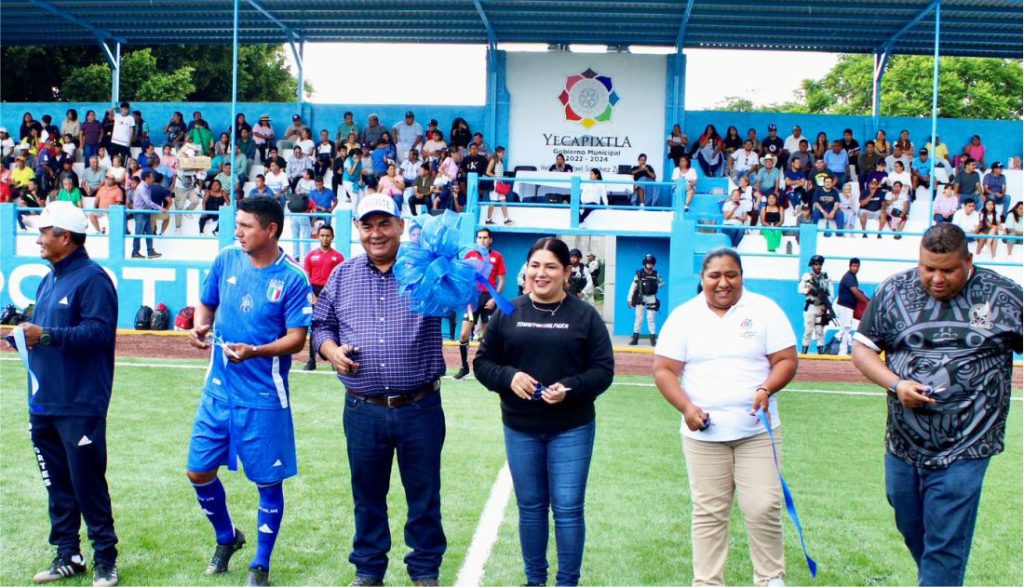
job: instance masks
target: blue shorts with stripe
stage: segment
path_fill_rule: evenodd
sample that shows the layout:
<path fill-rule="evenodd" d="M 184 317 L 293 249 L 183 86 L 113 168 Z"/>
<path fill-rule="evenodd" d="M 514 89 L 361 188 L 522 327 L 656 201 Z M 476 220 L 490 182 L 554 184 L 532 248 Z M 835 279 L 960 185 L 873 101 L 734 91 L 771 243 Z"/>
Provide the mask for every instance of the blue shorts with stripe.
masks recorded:
<path fill-rule="evenodd" d="M 258 409 L 234 406 L 203 393 L 195 419 L 189 449 L 187 469 L 193 472 L 206 472 L 215 470 L 222 466 L 232 466 L 232 447 L 248 479 L 257 484 L 267 484 L 276 483 L 298 474 L 293 422 L 290 409 Z"/>

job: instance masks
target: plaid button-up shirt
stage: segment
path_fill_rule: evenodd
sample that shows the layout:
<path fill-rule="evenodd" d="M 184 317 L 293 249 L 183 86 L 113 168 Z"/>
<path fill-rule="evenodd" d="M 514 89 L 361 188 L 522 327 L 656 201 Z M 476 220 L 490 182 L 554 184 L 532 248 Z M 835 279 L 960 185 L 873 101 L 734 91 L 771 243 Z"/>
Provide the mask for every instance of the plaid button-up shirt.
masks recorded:
<path fill-rule="evenodd" d="M 382 274 L 365 254 L 337 266 L 319 295 L 313 314 L 313 343 L 317 351 L 326 340 L 357 347 L 360 352 L 350 357 L 361 365 L 355 375 L 337 375 L 347 389 L 361 394 L 383 396 L 411 392 L 438 379 L 446 371 L 442 351 L 440 318 L 425 317 L 408 309 L 409 301 L 398 296 L 398 284 L 391 269 Z"/>

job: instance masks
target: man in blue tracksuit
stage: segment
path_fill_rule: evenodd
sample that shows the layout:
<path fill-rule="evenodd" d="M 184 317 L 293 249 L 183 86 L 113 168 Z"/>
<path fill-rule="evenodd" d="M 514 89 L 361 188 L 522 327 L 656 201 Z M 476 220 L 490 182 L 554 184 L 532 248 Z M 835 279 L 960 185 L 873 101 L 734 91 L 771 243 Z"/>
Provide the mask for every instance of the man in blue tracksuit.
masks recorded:
<path fill-rule="evenodd" d="M 36 583 L 55 581 L 86 572 L 79 536 L 81 518 L 85 519 L 94 552 L 94 587 L 117 586 L 117 542 L 106 478 L 106 416 L 112 389 L 118 302 L 114 285 L 102 268 L 90 259 L 84 247 L 87 225 L 83 211 L 67 202 L 54 202 L 47 207 L 38 220 L 40 255 L 53 266 L 53 271 L 42 279 L 38 289 L 32 323 L 22 324 L 31 370 L 39 385 L 29 384 L 29 418 L 32 441 L 43 480 L 49 494 L 50 541 L 58 550 L 51 566 L 33 577 Z"/>

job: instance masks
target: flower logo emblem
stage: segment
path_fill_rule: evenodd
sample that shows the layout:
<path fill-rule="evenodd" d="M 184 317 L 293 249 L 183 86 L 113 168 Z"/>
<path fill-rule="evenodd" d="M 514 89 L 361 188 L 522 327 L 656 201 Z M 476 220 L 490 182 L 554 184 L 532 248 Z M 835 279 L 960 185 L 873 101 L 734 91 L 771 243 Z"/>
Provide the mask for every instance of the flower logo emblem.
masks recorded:
<path fill-rule="evenodd" d="M 611 120 L 614 107 L 619 98 L 613 87 L 613 83 L 611 77 L 600 75 L 589 68 L 582 73 L 566 77 L 566 84 L 558 98 L 564 108 L 566 120 L 576 122 L 589 129 L 599 123 L 605 123 Z"/>

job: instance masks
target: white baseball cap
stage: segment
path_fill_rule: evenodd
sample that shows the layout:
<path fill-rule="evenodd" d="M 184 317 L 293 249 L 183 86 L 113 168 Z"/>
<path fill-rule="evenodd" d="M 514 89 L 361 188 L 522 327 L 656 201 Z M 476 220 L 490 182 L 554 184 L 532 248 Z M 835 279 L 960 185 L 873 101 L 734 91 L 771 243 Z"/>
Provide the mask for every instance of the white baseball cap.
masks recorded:
<path fill-rule="evenodd" d="M 0 126 L 0 133 L 8 133 L 8 131 L 6 127 Z"/>
<path fill-rule="evenodd" d="M 87 223 L 85 213 L 70 202 L 64 201 L 56 201 L 47 205 L 36 222 L 36 228 L 59 228 L 74 233 L 85 234 L 87 230 Z"/>
<path fill-rule="evenodd" d="M 381 213 L 396 217 L 400 217 L 400 212 L 396 203 L 392 197 L 382 194 L 376 193 L 363 198 L 358 204 L 356 210 L 356 220 L 360 221 L 370 215 Z"/>

